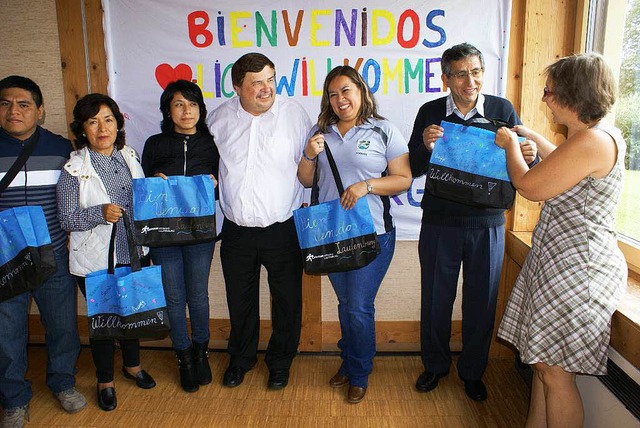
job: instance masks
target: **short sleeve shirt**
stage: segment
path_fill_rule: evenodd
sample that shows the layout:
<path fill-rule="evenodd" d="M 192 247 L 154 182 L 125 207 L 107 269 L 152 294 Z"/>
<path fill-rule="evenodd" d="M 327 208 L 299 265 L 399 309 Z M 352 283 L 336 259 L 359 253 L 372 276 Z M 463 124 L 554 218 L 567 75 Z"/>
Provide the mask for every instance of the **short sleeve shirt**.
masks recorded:
<path fill-rule="evenodd" d="M 363 124 L 352 128 L 342 138 L 336 126 L 332 125 L 329 133 L 324 134 L 325 142 L 329 146 L 334 158 L 345 188 L 355 183 L 366 179 L 383 177 L 388 175 L 388 162 L 408 152 L 407 142 L 400 132 L 398 128 L 388 121 L 371 118 Z M 371 211 L 377 234 L 383 234 L 390 231 L 393 226 L 393 221 L 390 212 L 389 196 L 366 194 Z M 319 201 L 323 202 L 339 198 L 338 191 L 325 154 L 321 153 L 318 157 L 319 177 Z"/>

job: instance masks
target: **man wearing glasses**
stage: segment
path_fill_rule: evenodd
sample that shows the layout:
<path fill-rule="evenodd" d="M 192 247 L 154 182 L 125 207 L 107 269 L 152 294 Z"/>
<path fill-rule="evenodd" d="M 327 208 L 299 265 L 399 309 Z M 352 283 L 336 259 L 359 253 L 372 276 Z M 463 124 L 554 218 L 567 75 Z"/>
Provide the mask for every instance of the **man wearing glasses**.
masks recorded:
<path fill-rule="evenodd" d="M 437 387 L 439 379 L 447 375 L 451 364 L 450 348 L 451 320 L 461 263 L 463 267 L 462 339 L 463 348 L 457 363 L 458 375 L 464 383 L 466 393 L 472 400 L 481 401 L 487 399 L 487 391 L 482 379 L 486 366 L 493 331 L 498 288 L 504 253 L 504 210 L 467 205 L 442 198 L 425 192 L 421 204 L 423 213 L 419 244 L 419 256 L 421 267 L 421 353 L 425 371 L 417 378 L 416 390 L 427 392 Z M 493 122 L 505 122 L 511 127 L 522 124 L 511 103 L 506 99 L 481 93 L 485 67 L 482 53 L 472 45 L 464 43 L 448 48 L 441 57 L 442 81 L 451 92 L 446 96 L 426 103 L 419 109 L 409 143 L 411 168 L 414 177 L 424 175 L 429 166 L 431 153 L 437 139 L 443 135 L 442 120 L 463 124 L 473 119 L 488 118 Z M 523 155 L 528 162 L 533 162 L 536 156 L 535 146 L 529 143 L 523 145 Z"/>

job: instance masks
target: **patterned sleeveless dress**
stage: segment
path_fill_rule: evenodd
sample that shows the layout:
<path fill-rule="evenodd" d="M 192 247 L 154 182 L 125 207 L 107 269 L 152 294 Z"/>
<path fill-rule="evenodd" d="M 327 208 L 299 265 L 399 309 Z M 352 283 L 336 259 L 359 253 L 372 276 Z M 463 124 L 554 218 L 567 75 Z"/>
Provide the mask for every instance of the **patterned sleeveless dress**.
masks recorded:
<path fill-rule="evenodd" d="M 511 294 L 497 336 L 512 343 L 519 350 L 522 361 L 528 365 L 539 362 L 559 366 L 568 372 L 598 375 L 605 374 L 612 315 L 626 290 L 627 278 L 627 264 L 617 245 L 617 237 L 614 230 L 616 210 L 622 188 L 622 178 L 626 145 L 618 129 L 601 123 L 594 127 L 605 131 L 615 140 L 618 150 L 617 162 L 607 176 L 600 179 L 588 177 L 563 193 L 546 201 L 532 236 L 532 246 Z"/>

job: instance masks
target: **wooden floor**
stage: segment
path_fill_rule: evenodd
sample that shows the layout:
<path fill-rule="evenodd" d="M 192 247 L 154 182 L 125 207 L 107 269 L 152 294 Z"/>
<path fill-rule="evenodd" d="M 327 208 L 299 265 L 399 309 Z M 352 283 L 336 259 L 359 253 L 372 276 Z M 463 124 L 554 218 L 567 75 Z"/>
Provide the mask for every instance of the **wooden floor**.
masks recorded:
<path fill-rule="evenodd" d="M 258 365 L 248 373 L 242 385 L 232 389 L 221 386 L 221 377 L 229 361 L 225 352 L 211 352 L 210 359 L 215 381 L 194 393 L 183 392 L 178 384 L 177 364 L 172 350 L 142 350 L 142 364 L 156 380 L 158 385 L 150 390 L 142 390 L 121 375 L 121 356 L 116 355 L 116 388 L 119 407 L 110 413 L 99 409 L 96 402 L 94 368 L 88 348 L 83 348 L 78 363 L 77 387 L 88 399 L 89 407 L 74 415 L 66 414 L 45 385 L 46 357 L 44 346 L 30 346 L 28 378 L 33 382 L 34 395 L 31 406 L 29 427 L 208 427 L 461 427 L 520 427 L 524 425 L 528 399 L 527 386 L 515 371 L 512 362 L 491 360 L 485 376 L 489 397 L 484 403 L 477 403 L 467 398 L 453 366 L 449 376 L 441 380 L 438 388 L 428 394 L 416 392 L 413 384 L 423 368 L 418 355 L 381 355 L 376 357 L 365 400 L 358 404 L 350 404 L 345 400 L 346 388 L 334 389 L 328 386 L 328 379 L 337 371 L 340 356 L 300 354 L 294 361 L 289 386 L 281 391 L 266 390 L 268 371 L 260 353 Z"/>

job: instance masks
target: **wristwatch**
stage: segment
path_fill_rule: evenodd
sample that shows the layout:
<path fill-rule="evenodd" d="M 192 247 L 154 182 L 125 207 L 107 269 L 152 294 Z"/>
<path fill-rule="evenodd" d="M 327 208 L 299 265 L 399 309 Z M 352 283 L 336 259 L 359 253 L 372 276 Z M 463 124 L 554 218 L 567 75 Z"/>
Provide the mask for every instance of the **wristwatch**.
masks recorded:
<path fill-rule="evenodd" d="M 370 194 L 372 193 L 373 189 L 373 187 L 368 180 L 364 180 L 365 184 L 366 182 L 367 188 L 367 193 Z"/>

